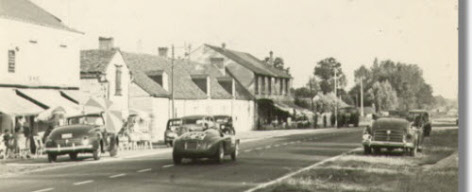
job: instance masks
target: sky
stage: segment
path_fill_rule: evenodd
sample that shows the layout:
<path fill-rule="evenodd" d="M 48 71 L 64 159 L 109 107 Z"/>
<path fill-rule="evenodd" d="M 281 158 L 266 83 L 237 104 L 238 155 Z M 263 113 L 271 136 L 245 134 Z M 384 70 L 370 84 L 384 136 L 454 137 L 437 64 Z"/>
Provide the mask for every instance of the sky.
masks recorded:
<path fill-rule="evenodd" d="M 215 45 L 226 43 L 226 48 L 248 52 L 262 59 L 272 50 L 275 56 L 282 57 L 294 78 L 293 87 L 304 86 L 313 72 L 316 63 L 324 58 L 333 57 L 340 62 L 348 81 L 347 89 L 355 85 L 353 72 L 362 65 L 370 67 L 375 58 L 418 65 L 422 68 L 424 78 L 433 88 L 433 95 L 441 95 L 447 98 L 458 98 L 458 0 L 278 0 L 172 0 L 31 0 L 61 19 L 68 25 L 85 33 L 80 49 L 94 49 L 98 47 L 98 36 L 114 37 L 116 46 L 127 51 L 157 54 L 157 47 L 175 45 L 177 54 L 184 52 L 184 47 L 191 45 L 192 50 L 205 43 Z"/>

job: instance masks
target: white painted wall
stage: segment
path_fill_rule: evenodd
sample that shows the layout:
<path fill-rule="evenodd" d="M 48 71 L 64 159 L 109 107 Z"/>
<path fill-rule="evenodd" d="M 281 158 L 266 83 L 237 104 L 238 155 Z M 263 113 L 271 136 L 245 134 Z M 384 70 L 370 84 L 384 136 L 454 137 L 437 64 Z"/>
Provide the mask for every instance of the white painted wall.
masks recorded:
<path fill-rule="evenodd" d="M 0 19 L 0 84 L 13 84 L 33 86 L 49 86 L 72 87 L 79 87 L 80 73 L 80 59 L 79 42 L 83 35 L 78 33 L 62 30 L 1 18 Z M 8 73 L 8 50 L 16 50 L 16 56 L 15 73 Z M 38 43 L 32 43 L 29 41 L 35 41 Z M 60 45 L 66 45 L 65 49 Z"/>
<path fill-rule="evenodd" d="M 113 101 L 113 105 L 115 105 L 125 111 L 128 111 L 128 105 L 129 91 L 130 81 L 131 79 L 129 70 L 123 59 L 123 58 L 120 52 L 116 52 L 111 61 L 108 65 L 106 71 L 106 78 L 109 83 L 108 88 L 109 100 Z M 121 66 L 122 75 L 121 76 L 121 89 L 122 87 L 121 95 L 116 95 L 115 92 L 116 82 L 115 78 L 116 74 L 116 70 L 117 66 Z"/>
<path fill-rule="evenodd" d="M 175 100 L 175 105 L 177 117 L 187 116 L 192 115 L 229 115 L 233 117 L 234 125 L 237 132 L 241 132 L 253 130 L 254 126 L 254 102 L 251 100 L 233 100 L 229 99 L 225 100 L 211 99 L 205 100 Z"/>

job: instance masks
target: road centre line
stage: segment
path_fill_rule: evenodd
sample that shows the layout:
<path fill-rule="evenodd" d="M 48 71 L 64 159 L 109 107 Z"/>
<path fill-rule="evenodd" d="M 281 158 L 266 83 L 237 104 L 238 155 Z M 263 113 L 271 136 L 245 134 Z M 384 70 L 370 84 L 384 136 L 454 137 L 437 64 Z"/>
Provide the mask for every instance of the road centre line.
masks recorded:
<path fill-rule="evenodd" d="M 320 165 L 321 165 L 326 162 L 335 160 L 346 154 L 350 153 L 354 151 L 362 149 L 363 148 L 356 148 L 351 150 L 350 150 L 339 155 L 328 158 L 303 168 L 293 172 L 287 174 L 274 180 L 272 180 L 268 182 L 262 183 L 256 186 L 245 191 L 243 192 L 253 192 L 266 187 L 274 184 L 288 178 L 292 177 L 292 176 L 307 170 L 311 169 Z"/>
<path fill-rule="evenodd" d="M 84 180 L 86 181 L 82 181 L 73 183 L 73 185 L 81 185 L 94 182 L 93 180 Z"/>
<path fill-rule="evenodd" d="M 172 167 L 175 165 L 173 164 L 168 164 L 170 165 L 165 165 L 161 167 L 166 168 Z"/>
<path fill-rule="evenodd" d="M 243 151 L 247 153 L 253 151 L 250 149 L 246 150 Z"/>
<path fill-rule="evenodd" d="M 119 174 L 117 174 L 115 175 L 109 176 L 109 178 L 115 178 L 125 176 L 127 175 L 123 173 Z"/>
<path fill-rule="evenodd" d="M 150 168 L 146 168 L 148 169 L 142 169 L 137 171 L 138 173 L 147 172 L 153 170 Z"/>
<path fill-rule="evenodd" d="M 54 188 L 46 188 L 44 189 L 43 189 L 32 191 L 33 192 L 45 192 L 54 190 Z"/>
<path fill-rule="evenodd" d="M 269 145 L 264 148 L 266 149 L 270 149 L 271 147 L 271 145 Z"/>

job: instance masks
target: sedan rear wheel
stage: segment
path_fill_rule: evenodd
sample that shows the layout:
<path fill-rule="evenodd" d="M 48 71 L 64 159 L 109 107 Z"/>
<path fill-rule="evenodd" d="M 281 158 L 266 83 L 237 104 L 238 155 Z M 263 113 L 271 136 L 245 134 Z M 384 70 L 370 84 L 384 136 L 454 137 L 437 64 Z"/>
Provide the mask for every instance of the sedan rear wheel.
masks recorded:
<path fill-rule="evenodd" d="M 101 157 L 101 152 L 100 147 L 96 149 L 93 151 L 93 156 L 94 160 L 99 160 Z"/>
<path fill-rule="evenodd" d="M 239 143 L 236 143 L 235 148 L 235 149 L 231 155 L 231 159 L 234 161 L 235 161 L 238 155 L 239 151 Z"/>
<path fill-rule="evenodd" d="M 180 155 L 173 154 L 173 160 L 174 164 L 178 165 L 182 163 L 182 157 L 178 156 Z"/>
<path fill-rule="evenodd" d="M 372 153 L 372 148 L 368 146 L 364 146 L 364 154 L 368 155 Z"/>
<path fill-rule="evenodd" d="M 69 156 L 71 160 L 77 160 L 78 154 L 79 153 L 74 152 L 76 153 L 69 153 Z"/>
<path fill-rule="evenodd" d="M 55 154 L 48 154 L 48 161 L 51 163 L 56 161 L 57 159 L 57 155 Z"/>
<path fill-rule="evenodd" d="M 218 150 L 215 158 L 218 163 L 222 163 L 224 159 L 224 148 L 223 144 L 220 144 L 218 148 Z"/>

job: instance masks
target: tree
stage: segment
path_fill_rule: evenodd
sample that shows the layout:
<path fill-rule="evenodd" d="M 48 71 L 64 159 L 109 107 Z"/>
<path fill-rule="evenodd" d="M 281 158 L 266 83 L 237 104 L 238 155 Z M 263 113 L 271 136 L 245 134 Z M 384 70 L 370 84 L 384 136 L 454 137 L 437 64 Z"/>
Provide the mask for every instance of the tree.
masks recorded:
<path fill-rule="evenodd" d="M 275 68 L 282 69 L 284 69 L 284 62 L 283 58 L 279 57 L 277 57 L 274 59 L 274 63 L 273 63 Z"/>
<path fill-rule="evenodd" d="M 377 111 L 385 111 L 392 110 L 396 109 L 396 108 L 398 104 L 398 100 L 396 91 L 392 88 L 391 84 L 386 80 L 387 81 L 380 82 L 378 81 L 373 84 L 372 88 L 370 88 L 368 92 L 368 96 L 372 98 L 371 99 L 375 101 L 375 106 L 376 104 Z"/>
<path fill-rule="evenodd" d="M 331 57 L 329 57 L 318 62 L 314 69 L 314 75 L 319 78 L 320 82 L 320 88 L 324 95 L 325 94 L 326 94 L 333 91 L 334 87 L 334 76 L 335 72 L 334 72 L 336 69 L 337 86 L 339 88 L 343 88 L 346 84 L 346 78 L 341 68 L 341 63 L 340 63 L 335 59 Z"/>

